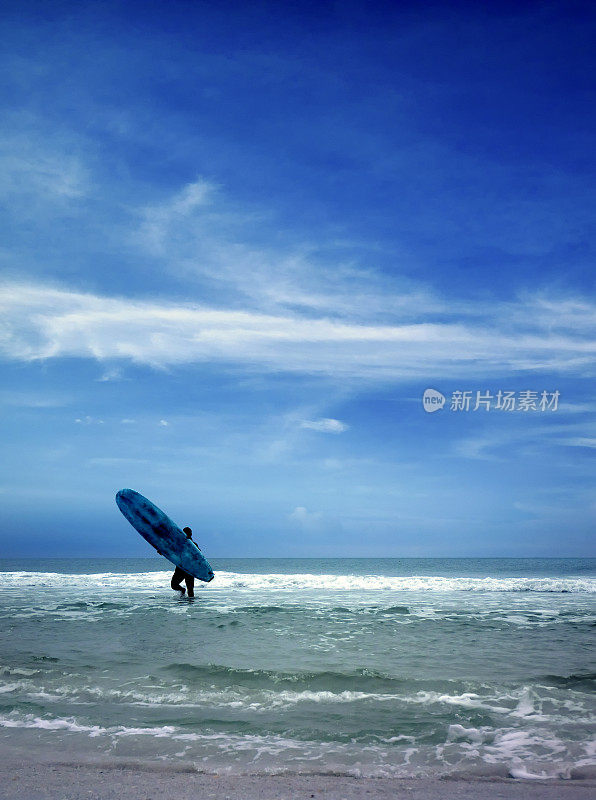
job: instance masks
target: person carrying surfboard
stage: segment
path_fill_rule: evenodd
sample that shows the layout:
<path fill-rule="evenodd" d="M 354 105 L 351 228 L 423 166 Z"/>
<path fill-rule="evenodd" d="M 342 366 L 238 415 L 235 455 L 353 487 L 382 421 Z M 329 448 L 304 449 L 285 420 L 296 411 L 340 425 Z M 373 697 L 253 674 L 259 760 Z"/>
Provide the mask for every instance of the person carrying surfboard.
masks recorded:
<path fill-rule="evenodd" d="M 177 566 L 171 580 L 171 586 L 173 590 L 180 591 L 182 596 L 184 595 L 186 590 L 180 584 L 182 579 L 184 579 L 186 584 L 188 597 L 193 599 L 194 595 L 194 577 L 183 570 Z M 189 527 L 184 527 L 183 531 L 186 535 L 188 539 L 192 539 L 192 529 Z"/>
<path fill-rule="evenodd" d="M 182 579 L 186 580 L 189 596 L 194 598 L 194 578 L 207 583 L 214 579 L 214 572 L 197 545 L 192 539 L 192 530 L 188 527 L 181 530 L 165 513 L 146 498 L 134 490 L 126 488 L 116 493 L 116 503 L 120 511 L 137 532 L 161 555 L 177 567 L 171 582 L 172 588 L 184 594 L 187 592 L 179 585 Z"/>

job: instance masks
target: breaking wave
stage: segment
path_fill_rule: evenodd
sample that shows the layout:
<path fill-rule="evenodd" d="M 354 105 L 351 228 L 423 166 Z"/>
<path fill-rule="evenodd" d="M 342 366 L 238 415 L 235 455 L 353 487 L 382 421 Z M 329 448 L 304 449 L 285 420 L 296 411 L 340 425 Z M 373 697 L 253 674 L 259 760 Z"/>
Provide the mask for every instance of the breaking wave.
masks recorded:
<path fill-rule="evenodd" d="M 579 577 L 466 577 L 416 576 L 349 575 L 301 573 L 291 574 L 272 573 L 268 574 L 219 571 L 208 589 L 247 589 L 263 591 L 315 591 L 352 592 L 356 591 L 433 592 L 479 592 L 484 593 L 513 592 L 596 594 L 596 578 Z M 160 589 L 169 582 L 170 572 L 69 574 L 45 572 L 0 572 L 0 588 L 21 588 L 25 585 L 31 588 L 102 588 L 153 590 Z M 70 605 L 78 607 L 82 604 L 78 602 Z M 263 607 L 253 607 L 261 613 Z"/>

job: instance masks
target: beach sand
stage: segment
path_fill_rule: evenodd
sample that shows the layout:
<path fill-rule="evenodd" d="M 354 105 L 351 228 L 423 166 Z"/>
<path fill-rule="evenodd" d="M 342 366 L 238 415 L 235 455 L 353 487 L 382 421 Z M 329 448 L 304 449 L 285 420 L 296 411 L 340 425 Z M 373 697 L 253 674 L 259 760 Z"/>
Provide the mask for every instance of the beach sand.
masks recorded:
<path fill-rule="evenodd" d="M 62 753 L 53 755 L 45 753 L 39 759 L 34 748 L 28 753 L 4 746 L 0 752 L 0 799 L 5 800 L 28 800 L 32 797 L 50 800 L 110 800 L 119 798 L 134 800 L 287 800 L 383 800 L 387 798 L 417 800 L 588 800 L 596 795 L 596 776 L 587 772 L 581 777 L 569 780 L 517 780 L 509 778 L 480 777 L 431 779 L 356 778 L 330 775 L 220 775 L 198 772 L 194 767 L 177 764 L 168 765 L 163 762 L 91 758 L 68 761 Z"/>

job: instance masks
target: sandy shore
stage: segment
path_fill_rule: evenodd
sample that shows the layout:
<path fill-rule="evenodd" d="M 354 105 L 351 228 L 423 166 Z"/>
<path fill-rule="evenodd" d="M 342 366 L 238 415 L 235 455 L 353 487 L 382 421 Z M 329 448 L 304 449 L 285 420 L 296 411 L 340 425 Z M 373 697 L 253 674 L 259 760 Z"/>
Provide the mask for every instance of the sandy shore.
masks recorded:
<path fill-rule="evenodd" d="M 0 764 L 0 799 L 5 800 L 28 800 L 32 797 L 50 800 L 109 800 L 122 798 L 129 800 L 279 800 L 382 800 L 386 798 L 416 800 L 568 800 L 588 800 L 596 795 L 596 779 L 592 777 L 562 781 L 540 780 L 517 780 L 505 778 L 446 779 L 376 779 L 326 775 L 245 775 L 235 776 L 200 773 L 190 766 L 166 765 L 162 762 L 86 759 L 77 763 L 69 762 L 62 753 L 58 759 L 46 756 L 39 760 L 2 748 Z"/>

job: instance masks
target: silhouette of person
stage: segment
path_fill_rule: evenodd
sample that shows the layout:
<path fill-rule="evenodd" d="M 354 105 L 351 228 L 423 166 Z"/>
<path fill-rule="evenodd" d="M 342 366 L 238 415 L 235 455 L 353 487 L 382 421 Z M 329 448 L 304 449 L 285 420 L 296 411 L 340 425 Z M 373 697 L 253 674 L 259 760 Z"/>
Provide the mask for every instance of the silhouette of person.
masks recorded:
<path fill-rule="evenodd" d="M 171 580 L 171 588 L 174 590 L 180 591 L 182 596 L 184 595 L 186 590 L 179 584 L 183 578 L 185 581 L 189 598 L 194 598 L 194 576 L 190 575 L 180 568 L 177 565 Z M 186 527 L 182 529 L 188 539 L 192 539 L 192 531 L 190 527 Z"/>

